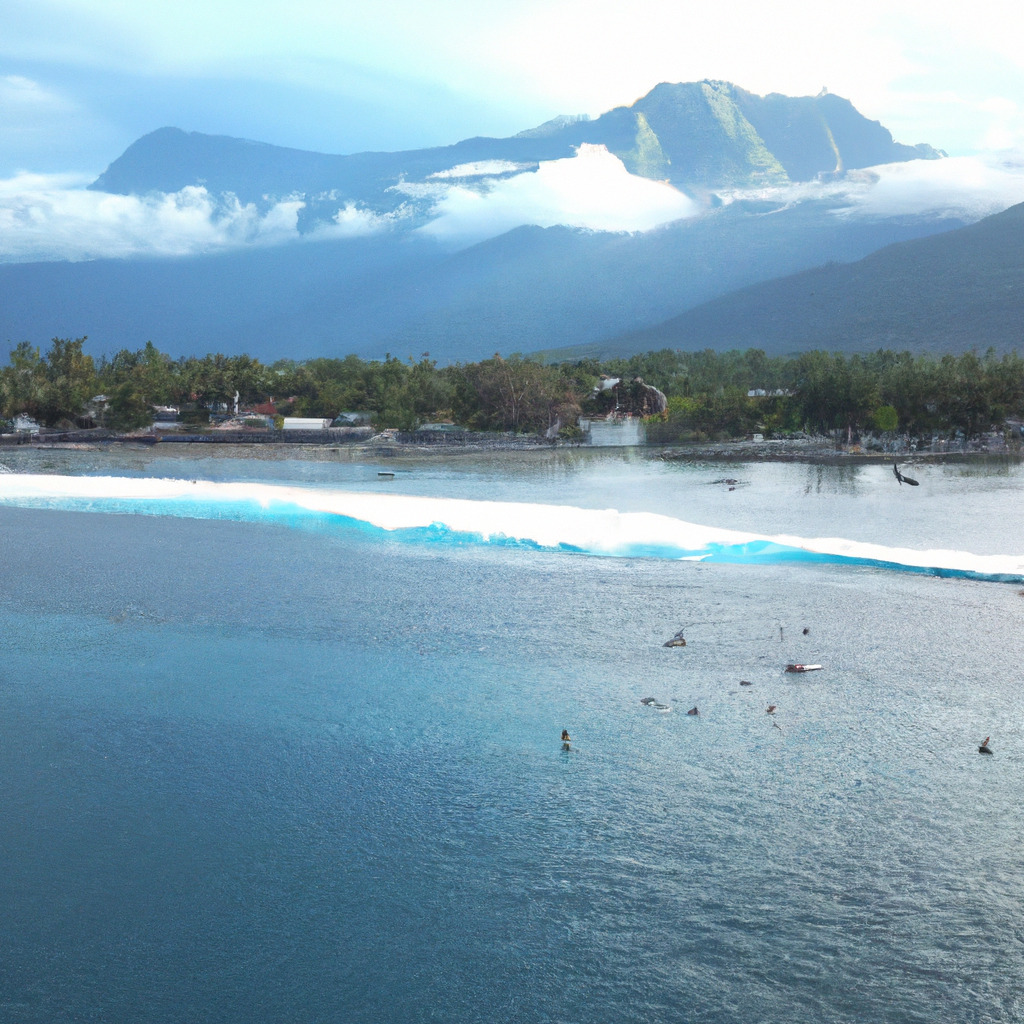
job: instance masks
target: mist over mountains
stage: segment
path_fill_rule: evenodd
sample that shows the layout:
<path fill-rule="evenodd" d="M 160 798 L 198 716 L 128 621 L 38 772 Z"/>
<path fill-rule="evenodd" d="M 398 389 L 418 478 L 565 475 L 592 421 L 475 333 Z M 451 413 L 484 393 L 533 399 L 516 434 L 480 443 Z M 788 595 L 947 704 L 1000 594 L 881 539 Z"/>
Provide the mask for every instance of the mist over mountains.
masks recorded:
<path fill-rule="evenodd" d="M 444 361 L 588 344 L 662 319 L 732 288 L 831 259 L 853 260 L 891 241 L 938 229 L 938 225 L 834 221 L 815 208 L 798 207 L 764 218 L 735 203 L 703 217 L 637 234 L 583 231 L 562 227 L 522 227 L 453 253 L 428 239 L 386 236 L 243 249 L 216 255 L 185 258 L 54 262 L 0 266 L 0 333 L 12 339 L 88 334 L 95 352 L 152 341 L 173 355 L 212 351 L 245 352 L 265 358 L 347 354 L 418 356 L 423 350 Z M 33 328 L 46 322 L 47 335 Z"/>
<path fill-rule="evenodd" d="M 1014 168 L 993 168 L 986 183 L 963 183 L 958 163 L 927 144 L 905 146 L 839 96 L 756 96 L 727 82 L 661 84 L 631 106 L 615 108 L 595 120 L 564 116 L 508 139 L 476 138 L 436 149 L 334 156 L 164 127 L 136 141 L 84 191 L 37 190 L 0 200 L 0 215 L 8 226 L 6 265 L 0 265 L 0 336 L 40 344 L 53 335 L 88 335 L 96 353 L 153 341 L 171 353 L 246 351 L 263 357 L 430 352 L 441 361 L 587 345 L 621 336 L 640 341 L 644 331 L 737 289 L 827 263 L 856 261 L 881 247 L 954 229 L 1024 196 L 1024 174 Z"/>

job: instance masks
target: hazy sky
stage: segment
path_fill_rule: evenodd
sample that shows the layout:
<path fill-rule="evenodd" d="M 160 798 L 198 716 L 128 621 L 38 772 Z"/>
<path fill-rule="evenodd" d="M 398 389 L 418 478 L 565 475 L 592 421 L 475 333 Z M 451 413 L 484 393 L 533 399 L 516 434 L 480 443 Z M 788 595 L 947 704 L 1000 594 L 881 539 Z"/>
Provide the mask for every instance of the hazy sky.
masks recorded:
<path fill-rule="evenodd" d="M 287 4 L 245 0 L 5 0 L 0 7 L 0 175 L 20 170 L 98 172 L 137 136 L 163 125 L 248 137 L 281 144 L 335 152 L 403 148 L 451 142 L 475 134 L 508 135 L 560 113 L 597 113 L 645 94 L 656 82 L 722 78 L 761 93 L 813 94 L 826 86 L 890 128 L 901 142 L 930 142 L 952 154 L 1019 146 L 1024 139 L 1024 17 L 1009 3 L 934 4 L 863 0 L 855 5 L 737 0 L 729 6 L 641 0 L 614 3 L 597 0 L 383 0 L 377 3 L 292 0 Z"/>

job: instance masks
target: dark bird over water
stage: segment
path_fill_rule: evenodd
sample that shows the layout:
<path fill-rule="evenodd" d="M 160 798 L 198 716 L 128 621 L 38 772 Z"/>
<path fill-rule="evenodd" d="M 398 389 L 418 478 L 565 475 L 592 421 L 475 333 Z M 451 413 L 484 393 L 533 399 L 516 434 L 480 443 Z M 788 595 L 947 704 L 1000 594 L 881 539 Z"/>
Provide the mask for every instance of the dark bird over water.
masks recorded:
<path fill-rule="evenodd" d="M 894 460 L 893 472 L 901 486 L 905 483 L 911 486 L 919 486 L 918 481 L 905 476 L 899 472 L 897 463 Z"/>

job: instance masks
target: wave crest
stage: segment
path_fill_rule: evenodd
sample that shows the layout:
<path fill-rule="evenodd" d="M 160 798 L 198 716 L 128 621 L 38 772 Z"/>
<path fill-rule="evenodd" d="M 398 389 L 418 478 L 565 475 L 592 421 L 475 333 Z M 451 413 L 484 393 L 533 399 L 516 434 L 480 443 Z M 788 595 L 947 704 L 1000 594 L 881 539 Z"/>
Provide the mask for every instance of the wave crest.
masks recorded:
<path fill-rule="evenodd" d="M 334 517 L 414 541 L 501 544 L 610 557 L 638 557 L 734 563 L 829 562 L 1018 583 L 1024 581 L 1024 555 L 978 555 L 963 551 L 907 549 L 837 538 L 805 538 L 787 535 L 769 536 L 696 524 L 654 513 L 588 509 L 569 506 L 426 497 L 260 484 L 169 479 L 8 474 L 0 476 L 0 503 L 16 506 L 206 518 L 291 521 L 298 517 Z"/>

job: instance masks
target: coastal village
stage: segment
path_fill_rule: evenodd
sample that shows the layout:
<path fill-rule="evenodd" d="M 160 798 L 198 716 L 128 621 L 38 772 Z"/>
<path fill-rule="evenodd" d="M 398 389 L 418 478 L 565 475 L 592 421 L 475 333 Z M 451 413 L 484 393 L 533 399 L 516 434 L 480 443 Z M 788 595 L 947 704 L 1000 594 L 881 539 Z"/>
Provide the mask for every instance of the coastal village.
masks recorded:
<path fill-rule="evenodd" d="M 47 354 L 20 344 L 0 372 L 0 445 L 43 443 L 196 443 L 412 446 L 428 449 L 565 446 L 657 446 L 669 457 L 741 454 L 754 458 L 794 456 L 883 456 L 895 453 L 1019 452 L 1024 421 L 1024 360 L 1014 354 L 933 358 L 885 352 L 849 357 L 816 351 L 791 358 L 769 358 L 762 352 L 652 352 L 623 359 L 547 363 L 521 355 L 439 367 L 425 352 L 419 360 L 322 359 L 266 365 L 246 356 L 173 359 L 152 346 L 95 360 L 85 352 L 83 339 L 55 339 Z"/>

